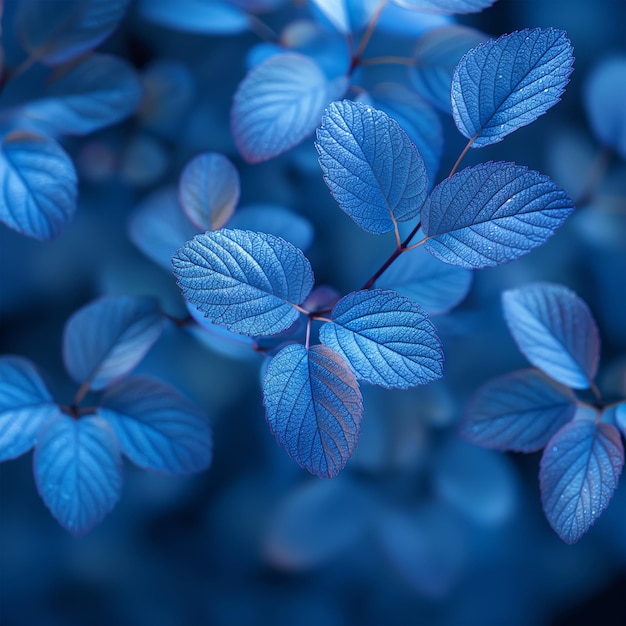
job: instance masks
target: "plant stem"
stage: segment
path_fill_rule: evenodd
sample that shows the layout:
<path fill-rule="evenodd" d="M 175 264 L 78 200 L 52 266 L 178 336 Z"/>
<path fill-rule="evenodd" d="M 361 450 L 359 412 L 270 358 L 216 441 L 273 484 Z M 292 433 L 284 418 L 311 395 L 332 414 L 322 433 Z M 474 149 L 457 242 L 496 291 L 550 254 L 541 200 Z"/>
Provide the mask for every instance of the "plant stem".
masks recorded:
<path fill-rule="evenodd" d="M 447 178 L 450 178 L 457 170 L 461 162 L 465 156 L 475 140 L 477 138 L 478 134 L 470 139 L 465 147 L 457 159 L 450 172 Z"/>
<path fill-rule="evenodd" d="M 367 59 L 359 60 L 358 63 L 359 66 L 367 66 L 387 64 L 391 64 L 411 66 L 415 65 L 415 60 L 409 57 L 389 56 L 382 57 L 378 57 Z"/>
<path fill-rule="evenodd" d="M 359 63 L 361 57 L 369 43 L 381 14 L 386 5 L 389 0 L 382 0 L 374 12 L 365 32 L 353 57 L 352 68 L 356 67 Z"/>

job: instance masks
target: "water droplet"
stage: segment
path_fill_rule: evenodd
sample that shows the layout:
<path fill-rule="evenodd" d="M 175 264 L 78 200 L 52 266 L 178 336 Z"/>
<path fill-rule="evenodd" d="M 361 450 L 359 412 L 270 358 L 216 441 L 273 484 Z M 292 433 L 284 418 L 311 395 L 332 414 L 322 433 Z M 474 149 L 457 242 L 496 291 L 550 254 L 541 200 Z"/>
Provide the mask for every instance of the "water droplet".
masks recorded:
<path fill-rule="evenodd" d="M 549 92 L 548 91 L 548 88 L 547 88 L 542 91 L 545 93 Z"/>
<path fill-rule="evenodd" d="M 553 446 L 552 450 L 553 452 L 557 452 L 558 450 L 558 446 Z"/>

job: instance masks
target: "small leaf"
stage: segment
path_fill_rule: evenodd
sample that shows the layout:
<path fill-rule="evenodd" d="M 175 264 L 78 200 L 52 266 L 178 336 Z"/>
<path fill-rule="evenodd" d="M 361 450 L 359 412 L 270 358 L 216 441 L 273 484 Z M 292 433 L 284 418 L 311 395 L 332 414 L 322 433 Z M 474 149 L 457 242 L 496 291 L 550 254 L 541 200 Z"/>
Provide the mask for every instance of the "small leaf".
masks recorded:
<path fill-rule="evenodd" d="M 444 263 L 425 251 L 421 246 L 401 254 L 376 282 L 376 286 L 381 288 L 395 291 L 419 304 L 426 311 L 431 314 L 445 313 L 460 303 L 466 296 L 470 288 L 473 275 L 469 270 Z"/>
<path fill-rule="evenodd" d="M 367 382 L 389 388 L 407 388 L 428 383 L 441 377 L 443 372 L 443 354 L 436 330 L 420 306 L 395 292 L 375 289 L 351 293 L 340 300 L 334 308 L 331 315 L 332 322 L 324 325 L 320 331 L 320 340 L 344 357 L 355 371 L 358 378 Z"/>
<path fill-rule="evenodd" d="M 20 357 L 3 355 L 0 359 L 0 461 L 17 458 L 32 448 L 35 444 L 38 432 L 48 421 L 60 413 L 36 369 L 29 360 Z"/>
<path fill-rule="evenodd" d="M 616 407 L 615 412 L 615 420 L 618 427 L 622 433 L 622 434 L 626 439 L 626 402 L 623 402 Z"/>
<path fill-rule="evenodd" d="M 58 143 L 50 138 L 19 132 L 14 132 L 4 137 L 0 146 L 0 221 L 20 233 L 41 240 L 48 240 L 56 237 L 73 216 L 76 207 L 77 187 L 77 178 L 72 161 Z"/>
<path fill-rule="evenodd" d="M 44 502 L 58 522 L 75 536 L 82 536 L 102 521 L 115 505 L 119 497 L 122 484 L 122 463 L 117 441 L 111 427 L 101 418 L 90 416 L 76 420 L 61 414 L 40 433 L 34 456 L 34 475 L 38 490 Z"/>
<path fill-rule="evenodd" d="M 98 412 L 113 428 L 120 443 L 122 453 L 140 467 L 172 474 L 187 474 L 204 470 L 210 465 L 212 454 L 212 437 L 207 417 L 200 408 L 172 387 L 160 381 L 144 377 L 136 377 L 123 380 L 108 388 L 103 396 Z"/>
<path fill-rule="evenodd" d="M 221 154 L 208 152 L 199 155 L 192 159 L 186 166 L 181 175 L 179 186 L 180 202 L 183 209 L 191 221 L 203 230 L 216 230 L 224 226 L 232 215 L 239 200 L 240 190 L 239 174 L 230 160 Z"/>
<path fill-rule="evenodd" d="M 252 69 L 240 84 L 234 97 L 231 119 L 233 138 L 244 159 L 253 163 L 268 160 L 297 145 L 314 131 L 328 103 L 342 95 L 347 85 L 345 77 L 330 82 L 315 61 L 308 57 L 297 53 L 286 53 L 270 57 Z"/>
<path fill-rule="evenodd" d="M 502 299 L 504 314 L 511 333 L 519 348 L 529 361 L 557 381 L 576 389 L 588 389 L 597 372 L 599 362 L 600 346 L 599 332 L 589 308 L 573 291 L 561 285 L 546 283 L 536 283 L 503 292 Z"/>
<path fill-rule="evenodd" d="M 27 118 L 41 125 L 45 131 L 54 134 L 70 134 L 83 135 L 121 121 L 135 111 L 140 101 L 142 93 L 140 84 L 133 68 L 126 62 L 113 56 L 94 54 L 71 69 L 45 91 L 44 98 L 33 100 L 26 105 L 23 111 Z"/>
<path fill-rule="evenodd" d="M 335 477 L 352 455 L 356 446 L 362 417 L 362 399 L 355 376 L 341 356 L 326 346 L 316 345 L 307 350 L 303 345 L 290 345 L 278 353 L 270 362 L 263 384 L 264 404 L 266 408 L 266 417 L 271 430 L 278 442 L 299 465 L 313 474 L 326 478 Z"/>
<path fill-rule="evenodd" d="M 573 63 L 573 49 L 564 31 L 552 28 L 538 29 L 517 31 L 480 45 L 468 52 L 460 61 L 453 75 L 451 91 L 453 117 L 459 131 L 466 137 L 473 140 L 472 147 L 481 147 L 501 141 L 506 135 L 532 122 L 559 101 L 569 80 Z"/>
<path fill-rule="evenodd" d="M 448 14 L 463 14 L 479 12 L 494 4 L 497 0 L 392 0 L 398 5 L 405 8 L 421 11 Z"/>
<path fill-rule="evenodd" d="M 316 146 L 325 182 L 342 209 L 364 230 L 378 234 L 392 231 L 398 221 L 406 221 L 418 215 L 428 190 L 428 181 L 424 163 L 417 149 L 396 121 L 383 112 L 361 103 L 345 100 L 333 103 L 327 108 L 317 132 Z"/>
<path fill-rule="evenodd" d="M 609 424 L 577 420 L 566 425 L 549 440 L 542 457 L 539 474 L 543 509 L 551 526 L 563 541 L 569 544 L 575 543 L 585 534 L 607 506 L 617 485 L 624 461 L 624 451 L 619 433 L 615 427 Z"/>
<path fill-rule="evenodd" d="M 52 2 L 48 0 L 21 0 L 18 6 L 17 27 L 22 43 L 35 59 L 49 65 L 54 66 L 78 57 L 99 45 L 117 28 L 125 13 L 129 0 L 71 0 L 63 2 Z"/>
<path fill-rule="evenodd" d="M 229 330 L 249 335 L 261 335 L 278 333 L 292 325 L 300 314 L 293 305 L 299 305 L 305 300 L 313 286 L 313 273 L 309 262 L 299 249 L 279 237 L 263 233 L 241 230 L 224 229 L 199 235 L 184 245 L 172 258 L 174 273 L 185 298 L 208 317 L 211 322 L 226 326 Z"/>
<path fill-rule="evenodd" d="M 572 202 L 564 191 L 547 177 L 535 171 L 510 163 L 488 163 L 467 168 L 444 180 L 434 189 L 422 209 L 422 227 L 426 237 L 424 244 L 429 252 L 444 262 L 472 269 L 496 266 L 516 259 L 548 240 L 574 209 Z"/>
<path fill-rule="evenodd" d="M 532 452 L 543 448 L 556 431 L 573 418 L 576 411 L 576 398 L 570 389 L 550 379 L 537 370 L 529 369 L 511 373 L 491 380 L 478 390 L 469 405 L 460 427 L 461 434 L 471 442 L 490 448 L 523 452 Z"/>
<path fill-rule="evenodd" d="M 313 5 L 318 8 L 333 26 L 341 33 L 345 35 L 351 32 L 350 17 L 345 0 L 310 0 Z"/>
<path fill-rule="evenodd" d="M 65 326 L 63 338 L 63 357 L 66 369 L 72 378 L 78 383 L 88 383 L 91 390 L 103 389 L 111 383 L 130 372 L 142 359 L 159 337 L 163 329 L 164 319 L 157 300 L 147 297 L 121 296 L 107 296 L 91 302 L 74 313 L 68 320 Z"/>

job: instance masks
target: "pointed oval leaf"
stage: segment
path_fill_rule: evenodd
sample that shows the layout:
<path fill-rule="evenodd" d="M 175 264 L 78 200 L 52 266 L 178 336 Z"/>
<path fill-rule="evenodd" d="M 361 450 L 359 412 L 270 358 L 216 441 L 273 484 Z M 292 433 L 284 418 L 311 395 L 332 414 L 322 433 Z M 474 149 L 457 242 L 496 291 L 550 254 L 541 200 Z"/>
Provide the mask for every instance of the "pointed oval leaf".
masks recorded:
<path fill-rule="evenodd" d="M 502 299 L 504 314 L 510 331 L 520 350 L 529 361 L 557 381 L 576 389 L 584 389 L 589 387 L 597 372 L 599 362 L 600 346 L 599 332 L 594 319 L 586 303 L 571 290 L 561 285 L 546 283 L 536 283 L 503 292 Z"/>
<path fill-rule="evenodd" d="M 613 425 L 584 420 L 577 420 L 566 425 L 555 434 L 547 444 L 541 460 L 539 476 L 543 509 L 551 526 L 563 541 L 569 544 L 575 543 L 585 534 L 607 506 L 617 485 L 624 461 L 623 445 L 618 431 Z"/>
<path fill-rule="evenodd" d="M 626 402 L 625 402 L 618 405 L 615 410 L 615 418 L 617 426 L 620 430 L 626 439 Z"/>
<path fill-rule="evenodd" d="M 77 176 L 71 159 L 56 141 L 50 138 L 18 132 L 5 136 L 0 145 L 0 220 L 16 231 L 40 240 L 48 240 L 56 237 L 73 216 L 76 207 L 77 189 Z"/>
<path fill-rule="evenodd" d="M 446 14 L 463 14 L 479 12 L 494 4 L 497 0 L 392 0 L 398 5 L 405 8 L 423 11 Z"/>
<path fill-rule="evenodd" d="M 342 357 L 326 346 L 316 345 L 307 350 L 304 346 L 294 344 L 283 349 L 271 360 L 263 382 L 263 392 L 266 417 L 271 430 L 278 442 L 299 465 L 313 474 L 325 478 L 336 476 L 352 455 L 357 443 L 362 415 L 362 399 L 356 378 Z"/>
<path fill-rule="evenodd" d="M 466 296 L 470 288 L 473 275 L 469 270 L 444 263 L 425 251 L 422 247 L 418 247 L 401 254 L 376 282 L 376 286 L 385 289 L 393 290 L 417 303 L 430 314 L 445 313 L 460 303 Z"/>
<path fill-rule="evenodd" d="M 532 452 L 543 448 L 554 433 L 573 418 L 576 411 L 576 398 L 570 389 L 552 380 L 537 370 L 529 369 L 511 373 L 491 380 L 478 390 L 470 403 L 460 426 L 460 433 L 473 443 L 490 448 L 523 452 Z"/>
<path fill-rule="evenodd" d="M 2 356 L 0 360 L 0 461 L 17 458 L 32 448 L 35 444 L 38 432 L 48 421 L 60 413 L 39 374 L 31 362 L 25 358 L 14 356 Z"/>
<path fill-rule="evenodd" d="M 160 381 L 144 377 L 133 377 L 121 381 L 108 388 L 103 396 L 98 412 L 113 428 L 120 443 L 122 453 L 140 467 L 172 474 L 187 474 L 202 471 L 210 465 L 212 457 L 212 438 L 208 420 L 203 410 L 172 387 Z"/>
<path fill-rule="evenodd" d="M 224 226 L 233 214 L 239 199 L 240 191 L 239 173 L 229 159 L 221 154 L 208 152 L 198 155 L 187 164 L 182 173 L 179 184 L 180 203 L 184 211 L 192 222 L 204 230 L 216 230 Z"/>
<path fill-rule="evenodd" d="M 300 250 L 281 238 L 268 234 L 242 230 L 223 229 L 198 235 L 184 245 L 172 258 L 174 273 L 185 298 L 205 315 L 211 322 L 226 326 L 229 330 L 248 335 L 261 335 L 278 333 L 292 325 L 300 315 L 293 305 L 299 305 L 305 300 L 313 286 L 313 273 L 309 262 Z"/>
<path fill-rule="evenodd" d="M 443 354 L 436 330 L 421 307 L 407 298 L 392 291 L 375 289 L 351 293 L 340 300 L 333 309 L 331 316 L 332 322 L 325 324 L 320 330 L 320 340 L 337 352 L 350 363 L 358 378 L 367 382 L 389 388 L 407 388 L 428 383 L 441 377 L 443 373 Z"/>
<path fill-rule="evenodd" d="M 393 231 L 397 222 L 408 220 L 418 215 L 428 190 L 428 181 L 424 163 L 417 149 L 397 122 L 383 112 L 363 103 L 345 100 L 334 102 L 327 108 L 317 132 L 316 146 L 325 182 L 341 208 L 364 230 L 378 234 Z"/>
<path fill-rule="evenodd" d="M 33 460 L 34 475 L 38 491 L 52 514 L 62 526 L 76 536 L 84 535 L 99 523 L 114 507 L 119 497 L 122 484 L 122 463 L 118 443 L 110 426 L 101 418 L 90 416 L 75 420 L 65 415 L 61 415 L 48 424 L 39 436 Z"/>
<path fill-rule="evenodd" d="M 351 32 L 350 17 L 345 0 L 309 0 L 328 20 L 339 32 L 345 35 Z"/>
<path fill-rule="evenodd" d="M 156 299 L 147 297 L 123 296 L 107 296 L 91 302 L 74 313 L 68 320 L 65 326 L 63 338 L 63 357 L 66 369 L 72 378 L 78 383 L 89 383 L 89 387 L 94 390 L 102 389 L 114 381 L 130 372 L 142 359 L 159 337 L 163 329 L 164 319 Z"/>
<path fill-rule="evenodd" d="M 328 103 L 342 95 L 347 85 L 345 77 L 330 82 L 315 61 L 309 57 L 296 53 L 286 53 L 268 58 L 250 71 L 239 86 L 235 95 L 231 115 L 231 124 L 234 140 L 243 158 L 252 163 L 268 160 L 297 145 L 314 131 Z"/>
<path fill-rule="evenodd" d="M 117 28 L 125 13 L 129 0 L 70 0 L 63 2 L 52 2 L 48 0 L 22 0 L 19 4 L 17 19 L 17 29 L 24 47 L 38 60 L 52 66 L 60 64 L 75 58 L 99 45 Z"/>
<path fill-rule="evenodd" d="M 486 163 L 465 169 L 441 182 L 432 192 L 422 209 L 422 227 L 426 238 L 424 244 L 429 252 L 444 262 L 472 269 L 496 266 L 516 259 L 548 240 L 574 209 L 572 202 L 565 192 L 547 177 L 535 171 L 510 163 Z"/>
<path fill-rule="evenodd" d="M 26 105 L 23 112 L 29 119 L 42 126 L 46 132 L 54 134 L 70 134 L 83 135 L 119 122 L 134 112 L 140 101 L 142 93 L 140 83 L 134 70 L 130 64 L 113 56 L 94 54 L 71 69 L 47 89 L 44 98 L 33 100 Z"/>
<path fill-rule="evenodd" d="M 506 135 L 532 122 L 560 100 L 573 68 L 573 48 L 564 31 L 552 28 L 542 29 L 538 28 L 518 31 L 480 45 L 470 51 L 461 59 L 453 75 L 451 91 L 453 117 L 459 131 L 466 137 L 473 140 L 472 147 L 480 147 L 501 141 Z"/>

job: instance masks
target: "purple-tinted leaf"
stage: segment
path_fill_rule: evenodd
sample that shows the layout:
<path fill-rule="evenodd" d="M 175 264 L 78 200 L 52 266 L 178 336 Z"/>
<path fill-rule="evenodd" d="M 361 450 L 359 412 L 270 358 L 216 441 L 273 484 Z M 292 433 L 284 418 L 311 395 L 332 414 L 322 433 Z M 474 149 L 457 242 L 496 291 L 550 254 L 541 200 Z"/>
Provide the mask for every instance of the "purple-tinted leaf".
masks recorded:
<path fill-rule="evenodd" d="M 549 283 L 536 283 L 519 288 L 506 291 L 501 295 L 505 317 L 512 335 L 521 351 L 531 363 L 556 380 L 575 389 L 589 388 L 597 372 L 599 362 L 600 342 L 597 326 L 586 303 L 567 287 Z"/>
<path fill-rule="evenodd" d="M 121 296 L 107 296 L 91 302 L 74 313 L 68 320 L 64 329 L 63 344 L 63 357 L 66 368 L 71 377 L 78 383 L 88 383 L 90 388 L 94 390 L 102 389 L 114 381 L 130 372 L 142 359 L 159 337 L 163 329 L 164 319 L 157 300 L 147 297 Z"/>
<path fill-rule="evenodd" d="M 416 10 L 447 14 L 463 14 L 479 12 L 494 4 L 497 0 L 392 0 L 397 4 L 402 7 Z"/>
<path fill-rule="evenodd" d="M 44 502 L 61 525 L 76 536 L 84 535 L 103 520 L 115 505 L 119 497 L 122 484 L 122 464 L 118 443 L 110 426 L 101 418 L 90 416 L 77 420 L 61 414 L 46 426 L 39 435 L 34 457 L 34 475 L 38 490 Z"/>
<path fill-rule="evenodd" d="M 624 451 L 619 433 L 613 425 L 585 420 L 576 420 L 564 426 L 549 441 L 542 456 L 539 474 L 543 509 L 551 526 L 563 541 L 569 544 L 575 543 L 585 534 L 607 506 L 617 485 L 624 461 Z"/>

